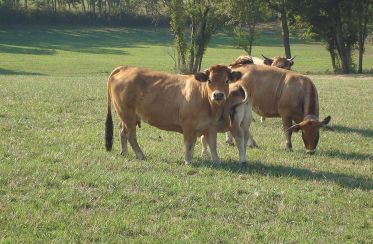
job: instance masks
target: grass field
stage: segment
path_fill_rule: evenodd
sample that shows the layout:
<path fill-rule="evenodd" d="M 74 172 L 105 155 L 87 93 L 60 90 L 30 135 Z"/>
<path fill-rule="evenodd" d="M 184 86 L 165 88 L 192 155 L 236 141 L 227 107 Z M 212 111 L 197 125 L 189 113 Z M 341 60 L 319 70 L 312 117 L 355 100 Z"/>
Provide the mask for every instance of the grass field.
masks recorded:
<path fill-rule="evenodd" d="M 113 152 L 107 153 L 104 148 L 103 134 L 106 111 L 106 76 L 116 65 L 125 64 L 140 66 L 167 71 L 172 71 L 172 62 L 168 55 L 172 36 L 165 30 L 113 28 L 66 27 L 1 27 L 0 33 L 0 243 L 29 242 L 212 242 L 261 242 L 372 243 L 373 236 L 373 76 L 350 76 L 314 75 L 330 69 L 329 57 L 323 46 L 318 43 L 305 43 L 295 39 L 292 49 L 297 56 L 294 69 L 304 73 L 310 72 L 319 92 L 321 118 L 331 114 L 333 131 L 322 131 L 317 155 L 309 156 L 304 153 L 300 134 L 293 135 L 294 153 L 284 152 L 284 140 L 279 119 L 268 119 L 262 124 L 256 121 L 252 125 L 252 132 L 261 148 L 253 150 L 248 148 L 248 165 L 239 166 L 237 149 L 225 145 L 223 135 L 219 135 L 218 148 L 222 164 L 213 164 L 199 156 L 201 147 L 197 145 L 192 165 L 182 165 L 182 135 L 158 130 L 145 124 L 138 132 L 138 139 L 148 159 L 144 161 L 136 160 L 133 151 L 127 159 L 119 155 L 118 119 L 115 115 L 116 134 Z M 212 63 L 227 63 L 243 52 L 232 47 L 230 38 L 222 34 L 214 39 L 205 59 L 205 66 Z M 267 32 L 261 35 L 260 45 L 254 48 L 254 54 L 277 55 L 283 53 L 280 43 L 280 37 L 273 32 Z M 373 66 L 373 47 L 368 45 L 365 70 Z"/>

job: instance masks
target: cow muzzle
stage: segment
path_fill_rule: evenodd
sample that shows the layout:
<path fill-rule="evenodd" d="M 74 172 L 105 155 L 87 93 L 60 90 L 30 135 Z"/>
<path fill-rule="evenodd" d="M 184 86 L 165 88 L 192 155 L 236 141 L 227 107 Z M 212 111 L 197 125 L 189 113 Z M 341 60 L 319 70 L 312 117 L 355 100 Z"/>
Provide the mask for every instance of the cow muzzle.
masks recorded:
<path fill-rule="evenodd" d="M 312 155 L 316 152 L 316 148 L 314 149 L 306 149 L 306 153 L 310 155 Z"/>
<path fill-rule="evenodd" d="M 215 101 L 223 101 L 225 98 L 225 94 L 222 92 L 214 92 L 212 95 L 212 100 Z"/>

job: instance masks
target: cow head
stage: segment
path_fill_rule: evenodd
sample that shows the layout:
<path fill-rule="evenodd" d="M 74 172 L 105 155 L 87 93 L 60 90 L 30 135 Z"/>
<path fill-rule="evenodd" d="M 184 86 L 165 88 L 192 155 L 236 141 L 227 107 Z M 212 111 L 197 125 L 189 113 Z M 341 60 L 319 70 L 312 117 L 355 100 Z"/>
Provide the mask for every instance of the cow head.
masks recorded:
<path fill-rule="evenodd" d="M 265 65 L 278 67 L 279 68 L 290 70 L 292 65 L 294 65 L 294 61 L 295 55 L 294 57 L 290 59 L 283 57 L 278 57 L 268 58 L 263 55 L 262 55 L 264 59 L 264 61 L 263 61 Z"/>
<path fill-rule="evenodd" d="M 305 146 L 306 152 L 312 154 L 316 152 L 316 148 L 319 140 L 319 130 L 320 128 L 325 126 L 330 122 L 331 118 L 330 116 L 327 116 L 324 120 L 320 122 L 317 118 L 307 118 L 298 124 L 296 124 L 292 126 L 287 129 L 289 131 L 298 132 L 300 129 L 302 132 L 302 138 Z"/>
<path fill-rule="evenodd" d="M 241 78 L 242 75 L 241 72 L 236 71 L 232 71 L 231 69 L 224 65 L 213 65 L 208 69 L 203 72 L 197 73 L 194 75 L 196 80 L 203 82 L 207 82 L 207 90 L 210 101 L 217 102 L 225 101 L 228 95 L 229 91 L 229 83 L 236 81 Z"/>

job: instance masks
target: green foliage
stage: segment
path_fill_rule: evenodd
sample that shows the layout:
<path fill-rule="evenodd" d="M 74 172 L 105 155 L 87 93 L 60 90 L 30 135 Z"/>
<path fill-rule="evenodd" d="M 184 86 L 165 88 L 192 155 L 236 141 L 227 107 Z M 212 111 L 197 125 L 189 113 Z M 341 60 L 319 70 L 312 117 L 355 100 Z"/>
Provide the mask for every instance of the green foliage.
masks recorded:
<path fill-rule="evenodd" d="M 197 243 L 216 242 L 285 243 L 291 242 L 332 243 L 369 243 L 373 238 L 373 206 L 372 123 L 373 117 L 371 110 L 373 87 L 372 77 L 312 75 L 319 93 L 321 118 L 331 114 L 334 131 L 321 131 L 319 151 L 311 157 L 304 153 L 300 134 L 293 134 L 294 153 L 288 153 L 283 150 L 284 139 L 280 119 L 267 119 L 265 123 L 254 122 L 250 128 L 260 147 L 256 150 L 248 149 L 248 165 L 240 167 L 237 162 L 237 148 L 226 146 L 222 133 L 217 140 L 222 164 L 213 164 L 199 155 L 201 148 L 200 144 L 196 145 L 194 162 L 188 166 L 181 164 L 183 149 L 181 135 L 156 129 L 143 123 L 138 132 L 138 140 L 147 157 L 145 161 L 136 160 L 132 151 L 127 159 L 119 155 L 119 132 L 117 116 L 114 112 L 114 150 L 110 153 L 105 151 L 103 138 L 106 109 L 106 79 L 111 70 L 120 64 L 145 67 L 157 70 L 172 71 L 172 64 L 164 50 L 174 41 L 167 29 L 102 28 L 69 26 L 57 27 L 19 27 L 0 28 L 0 237 L 1 243 L 34 242 L 76 243 L 99 242 L 119 243 L 124 242 L 152 243 L 186 242 Z M 297 55 L 295 69 L 302 72 L 323 72 L 329 67 L 328 54 L 321 44 L 293 39 L 293 50 Z M 209 48 L 205 56 L 203 67 L 216 63 L 228 63 L 243 52 L 228 45 L 232 39 L 223 33 L 212 36 Z M 254 50 L 254 55 L 274 55 L 282 50 L 278 30 L 263 31 Z M 365 69 L 373 66 L 373 48 L 367 45 Z"/>
<path fill-rule="evenodd" d="M 251 54 L 252 46 L 255 40 L 260 34 L 256 27 L 259 22 L 265 20 L 266 6 L 262 1 L 256 0 L 243 0 L 235 1 L 231 0 L 233 1 L 229 1 L 229 6 L 227 15 L 229 16 L 229 20 L 228 25 L 233 31 L 237 40 L 237 46 L 241 48 L 247 52 L 245 53 Z"/>
<path fill-rule="evenodd" d="M 297 22 L 306 27 L 308 31 L 306 33 L 312 33 L 322 40 L 327 44 L 327 48 L 330 53 L 333 62 L 337 64 L 339 59 L 340 61 L 341 67 L 334 67 L 335 70 L 341 69 L 344 74 L 355 70 L 354 63 L 352 58 L 353 54 L 353 46 L 357 43 L 359 27 L 358 22 L 359 16 L 364 15 L 363 12 L 358 10 L 361 7 L 358 5 L 364 1 L 351 1 L 347 0 L 339 1 L 311 1 L 305 0 L 303 1 L 294 1 L 292 6 L 294 11 L 298 14 Z"/>

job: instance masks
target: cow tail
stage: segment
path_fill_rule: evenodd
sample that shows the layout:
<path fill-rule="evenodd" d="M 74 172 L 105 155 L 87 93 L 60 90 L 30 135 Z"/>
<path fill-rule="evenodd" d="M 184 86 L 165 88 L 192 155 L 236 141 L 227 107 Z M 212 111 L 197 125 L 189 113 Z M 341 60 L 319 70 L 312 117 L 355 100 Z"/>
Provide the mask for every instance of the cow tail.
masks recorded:
<path fill-rule="evenodd" d="M 107 152 L 112 150 L 113 142 L 113 123 L 111 109 L 111 101 L 110 82 L 110 76 L 109 79 L 107 87 L 107 110 L 107 114 L 105 126 L 105 144 Z"/>

